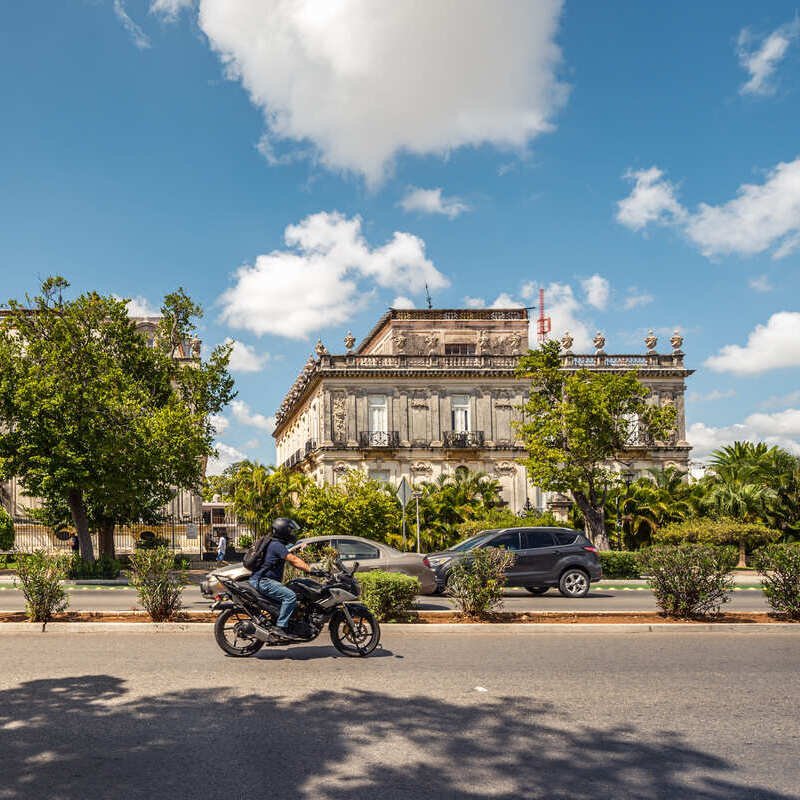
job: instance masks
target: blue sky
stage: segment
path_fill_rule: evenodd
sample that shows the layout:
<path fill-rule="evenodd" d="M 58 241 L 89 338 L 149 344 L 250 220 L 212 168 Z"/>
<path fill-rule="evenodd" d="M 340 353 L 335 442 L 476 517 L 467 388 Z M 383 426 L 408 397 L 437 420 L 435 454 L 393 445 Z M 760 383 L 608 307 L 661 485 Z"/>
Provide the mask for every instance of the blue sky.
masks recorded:
<path fill-rule="evenodd" d="M 567 327 L 584 346 L 598 328 L 607 334 L 609 352 L 644 352 L 642 337 L 654 327 L 665 350 L 672 329 L 681 328 L 690 367 L 687 416 L 697 457 L 734 438 L 761 438 L 800 450 L 800 23 L 792 3 L 507 2 L 475 0 L 380 4 L 370 0 L 282 3 L 259 0 L 88 0 L 58 3 L 6 3 L 0 33 L 2 87 L 0 245 L 4 297 L 19 297 L 52 272 L 66 275 L 76 289 L 112 292 L 156 309 L 163 294 L 181 285 L 207 309 L 200 333 L 208 346 L 235 337 L 238 399 L 217 429 L 222 462 L 245 455 L 272 462 L 271 416 L 319 337 L 336 352 L 347 329 L 362 337 L 389 304 L 423 304 L 426 280 L 437 306 L 530 304 L 543 285 L 557 335 Z"/>

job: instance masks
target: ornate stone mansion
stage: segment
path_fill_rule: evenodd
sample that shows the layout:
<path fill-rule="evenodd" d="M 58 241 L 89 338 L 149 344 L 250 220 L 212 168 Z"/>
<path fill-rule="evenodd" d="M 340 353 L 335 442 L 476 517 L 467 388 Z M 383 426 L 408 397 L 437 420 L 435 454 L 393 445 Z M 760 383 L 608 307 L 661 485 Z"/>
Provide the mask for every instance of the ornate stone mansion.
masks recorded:
<path fill-rule="evenodd" d="M 453 473 L 460 467 L 487 473 L 499 481 L 505 501 L 515 513 L 526 506 L 544 509 L 550 499 L 528 481 L 524 467 L 517 461 L 526 454 L 512 427 L 526 398 L 526 384 L 514 375 L 520 355 L 527 350 L 529 338 L 528 311 L 516 309 L 470 309 L 388 310 L 356 349 L 352 333 L 345 336 L 345 354 L 331 355 L 320 341 L 276 414 L 277 463 L 302 470 L 319 481 L 332 482 L 349 469 L 358 469 L 396 486 L 403 476 L 412 484 Z M 657 353 L 657 338 L 651 334 L 645 339 L 646 353 L 633 355 L 610 355 L 605 352 L 605 337 L 597 333 L 594 354 L 573 354 L 573 339 L 567 332 L 560 341 L 564 370 L 638 371 L 640 380 L 651 388 L 653 402 L 675 404 L 679 425 L 672 441 L 663 443 L 635 441 L 625 455 L 624 467 L 635 473 L 672 464 L 687 470 L 690 446 L 685 440 L 684 392 L 686 378 L 694 372 L 685 368 L 681 335 L 672 336 L 670 353 Z"/>

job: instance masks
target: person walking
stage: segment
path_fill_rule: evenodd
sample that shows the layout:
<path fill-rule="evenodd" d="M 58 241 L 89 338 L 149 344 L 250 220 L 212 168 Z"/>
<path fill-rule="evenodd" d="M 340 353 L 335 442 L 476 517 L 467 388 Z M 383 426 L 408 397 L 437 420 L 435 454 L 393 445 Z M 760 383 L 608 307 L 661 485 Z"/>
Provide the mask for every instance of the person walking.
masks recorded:
<path fill-rule="evenodd" d="M 79 541 L 77 534 L 73 532 L 69 538 L 70 547 L 72 552 L 77 554 L 80 550 L 80 546 Z"/>
<path fill-rule="evenodd" d="M 223 561 L 226 553 L 227 545 L 227 541 L 226 536 L 223 532 L 219 538 L 217 545 L 217 556 L 216 560 L 218 563 Z"/>

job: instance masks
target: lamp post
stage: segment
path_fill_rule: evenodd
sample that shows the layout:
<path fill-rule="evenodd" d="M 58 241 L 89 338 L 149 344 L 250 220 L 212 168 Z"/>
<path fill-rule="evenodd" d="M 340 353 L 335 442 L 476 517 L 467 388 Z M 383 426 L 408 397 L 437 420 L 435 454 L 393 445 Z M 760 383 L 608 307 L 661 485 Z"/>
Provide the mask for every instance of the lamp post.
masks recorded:
<path fill-rule="evenodd" d="M 616 517 L 617 539 L 619 545 L 619 549 L 622 549 L 623 539 L 622 522 L 622 518 L 620 510 L 620 495 L 618 490 L 616 497 Z M 622 478 L 627 490 L 630 486 L 635 476 L 627 467 L 621 474 Z"/>

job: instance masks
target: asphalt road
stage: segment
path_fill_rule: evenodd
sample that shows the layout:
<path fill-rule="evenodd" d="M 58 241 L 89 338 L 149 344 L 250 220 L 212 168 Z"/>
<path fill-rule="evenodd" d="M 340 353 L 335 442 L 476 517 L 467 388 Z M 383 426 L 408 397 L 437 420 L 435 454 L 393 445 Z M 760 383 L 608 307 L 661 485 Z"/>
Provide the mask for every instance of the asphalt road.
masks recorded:
<path fill-rule="evenodd" d="M 624 590 L 593 590 L 585 599 L 566 599 L 553 589 L 544 596 L 534 597 L 523 590 L 511 589 L 505 593 L 504 606 L 509 611 L 656 611 L 656 605 L 651 593 L 646 588 Z M 125 611 L 139 608 L 135 591 L 120 587 L 72 587 L 69 593 L 71 610 Z M 765 611 L 769 608 L 760 590 L 736 590 L 730 603 L 725 606 L 725 610 L 736 611 Z M 15 611 L 24 609 L 24 599 L 19 591 L 6 588 L 0 590 L 0 611 Z M 189 586 L 184 593 L 184 606 L 190 610 L 207 610 L 210 602 L 202 597 L 197 586 Z M 417 599 L 419 608 L 434 610 L 452 608 L 454 604 L 446 598 L 437 596 L 423 596 Z"/>
<path fill-rule="evenodd" d="M 509 634 L 488 627 L 466 633 L 385 629 L 382 650 L 367 660 L 340 658 L 328 644 L 263 650 L 256 659 L 237 660 L 222 656 L 207 629 L 182 633 L 0 633 L 0 798 L 10 799 L 82 800 L 86 798 L 291 798 L 340 800 L 577 798 L 747 800 L 800 798 L 800 729 L 797 716 L 800 691 L 796 669 L 800 638 L 796 632 L 705 633 L 528 633 L 522 625 Z"/>

